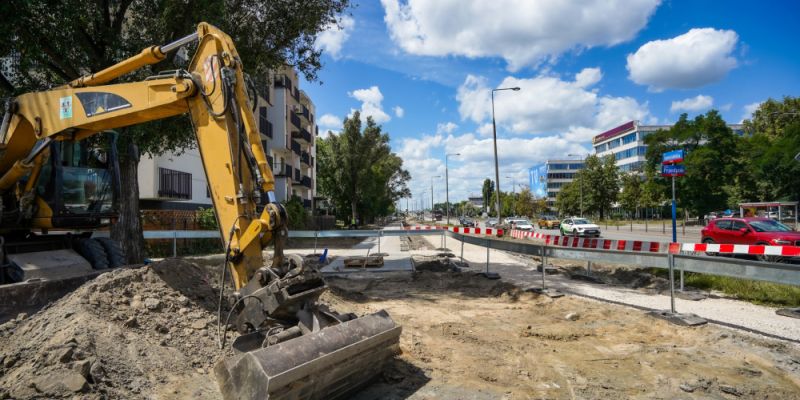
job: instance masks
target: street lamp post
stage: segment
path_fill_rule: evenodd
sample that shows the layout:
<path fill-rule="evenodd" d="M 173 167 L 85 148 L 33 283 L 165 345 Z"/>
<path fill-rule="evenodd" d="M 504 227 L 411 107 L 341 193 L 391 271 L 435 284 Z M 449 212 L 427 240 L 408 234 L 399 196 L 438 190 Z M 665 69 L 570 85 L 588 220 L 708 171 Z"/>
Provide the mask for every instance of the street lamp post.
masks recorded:
<path fill-rule="evenodd" d="M 448 157 L 452 155 L 453 156 L 460 156 L 460 153 L 447 153 L 446 156 L 446 193 L 447 223 L 449 226 L 450 222 L 450 214 L 449 193 L 449 182 L 448 161 Z"/>
<path fill-rule="evenodd" d="M 433 221 L 434 219 L 434 215 L 433 217 L 434 209 L 434 203 L 433 184 L 433 179 L 436 178 L 441 178 L 441 176 L 432 176 L 431 179 L 431 217 Z"/>
<path fill-rule="evenodd" d="M 518 87 L 508 87 L 506 88 L 497 88 L 491 90 L 492 115 L 493 131 L 494 160 L 495 166 L 495 189 L 498 194 L 497 197 L 496 204 L 497 218 L 498 224 L 501 223 L 501 218 L 499 178 L 499 168 L 497 146 L 496 123 L 495 118 L 494 95 L 495 91 L 509 90 L 518 91 L 521 89 Z"/>

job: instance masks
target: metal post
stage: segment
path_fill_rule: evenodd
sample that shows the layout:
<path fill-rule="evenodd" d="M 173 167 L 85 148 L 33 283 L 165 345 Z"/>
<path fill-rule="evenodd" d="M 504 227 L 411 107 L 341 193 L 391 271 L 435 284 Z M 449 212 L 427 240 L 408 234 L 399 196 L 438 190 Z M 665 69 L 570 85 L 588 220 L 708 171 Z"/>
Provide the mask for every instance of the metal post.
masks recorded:
<path fill-rule="evenodd" d="M 541 258 L 542 262 L 542 270 L 541 274 L 542 282 L 542 291 L 546 290 L 546 282 L 545 277 L 547 264 L 547 260 L 546 251 L 547 247 L 544 243 L 541 247 L 542 254 Z"/>
<path fill-rule="evenodd" d="M 441 246 L 442 249 L 446 248 L 446 243 L 445 232 L 446 231 L 442 230 L 441 238 L 440 242 Z"/>
<path fill-rule="evenodd" d="M 674 255 L 669 252 L 667 256 L 669 270 L 670 290 L 671 313 L 675 314 L 676 312 L 675 306 L 674 285 Z"/>
<path fill-rule="evenodd" d="M 502 224 L 501 215 L 500 188 L 499 185 L 499 168 L 497 146 L 497 140 L 496 127 L 494 105 L 494 89 L 491 93 L 492 111 L 493 135 L 494 156 L 495 170 L 496 179 L 495 180 L 495 191 L 497 194 L 496 202 L 495 202 L 497 217 L 497 224 Z M 488 260 L 487 262 L 487 269 L 488 267 Z"/>
<path fill-rule="evenodd" d="M 592 261 L 587 261 L 587 276 L 591 276 Z"/>
<path fill-rule="evenodd" d="M 381 239 L 383 235 L 383 232 L 381 231 L 379 232 L 378 241 L 378 253 L 381 253 Z"/>
<path fill-rule="evenodd" d="M 463 258 L 464 250 L 464 241 L 463 234 L 461 238 L 460 237 L 461 245 L 461 253 L 460 257 L 462 262 L 464 261 L 464 256 Z"/>
<path fill-rule="evenodd" d="M 319 231 L 315 230 L 314 235 L 314 253 L 316 256 L 317 252 L 317 242 L 318 232 Z"/>
<path fill-rule="evenodd" d="M 675 184 L 675 176 L 672 176 L 672 242 L 675 243 L 677 242 L 676 234 L 677 236 L 676 227 L 677 229 L 676 222 L 676 207 Z"/>
<path fill-rule="evenodd" d="M 173 257 L 177 257 L 177 232 L 178 231 L 174 230 L 174 223 L 173 226 Z"/>
<path fill-rule="evenodd" d="M 486 243 L 486 247 L 487 251 L 486 256 L 486 270 L 487 278 L 489 273 L 490 249 L 491 243 L 487 238 Z"/>

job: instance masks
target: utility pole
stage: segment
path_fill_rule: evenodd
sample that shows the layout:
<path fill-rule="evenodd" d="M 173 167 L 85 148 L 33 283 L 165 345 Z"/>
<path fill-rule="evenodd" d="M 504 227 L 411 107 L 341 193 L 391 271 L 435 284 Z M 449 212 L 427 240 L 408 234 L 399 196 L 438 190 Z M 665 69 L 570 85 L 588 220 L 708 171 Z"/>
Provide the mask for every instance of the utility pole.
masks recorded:
<path fill-rule="evenodd" d="M 517 216 L 517 209 L 516 204 L 517 206 L 516 191 L 516 183 L 515 178 L 510 176 L 506 176 L 505 178 L 507 179 L 511 179 L 512 181 L 512 197 L 514 205 L 514 216 Z"/>
<path fill-rule="evenodd" d="M 431 179 L 431 216 L 432 220 L 434 219 L 433 215 L 434 211 L 434 203 L 433 184 L 433 179 L 436 178 L 441 178 L 441 176 L 432 176 Z"/>
<path fill-rule="evenodd" d="M 497 221 L 499 225 L 502 221 L 501 220 L 500 194 L 499 179 L 499 168 L 497 148 L 497 144 L 496 123 L 495 118 L 494 95 L 495 91 L 509 90 L 518 91 L 521 89 L 518 87 L 510 87 L 506 88 L 500 88 L 492 89 L 491 93 L 492 115 L 493 131 L 494 157 L 495 169 L 495 189 L 497 193 L 496 207 L 497 215 Z"/>

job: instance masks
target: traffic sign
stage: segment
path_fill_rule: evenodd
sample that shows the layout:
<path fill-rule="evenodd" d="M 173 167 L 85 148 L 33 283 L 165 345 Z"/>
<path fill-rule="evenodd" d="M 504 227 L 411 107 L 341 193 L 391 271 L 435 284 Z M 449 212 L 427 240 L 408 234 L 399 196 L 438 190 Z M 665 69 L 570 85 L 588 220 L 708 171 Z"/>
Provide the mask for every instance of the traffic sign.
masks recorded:
<path fill-rule="evenodd" d="M 675 150 L 664 153 L 663 154 L 662 164 L 675 164 L 683 162 L 684 156 L 684 151 L 681 149 Z"/>
<path fill-rule="evenodd" d="M 661 175 L 665 177 L 677 177 L 685 175 L 685 166 L 681 165 L 662 165 L 662 171 Z"/>

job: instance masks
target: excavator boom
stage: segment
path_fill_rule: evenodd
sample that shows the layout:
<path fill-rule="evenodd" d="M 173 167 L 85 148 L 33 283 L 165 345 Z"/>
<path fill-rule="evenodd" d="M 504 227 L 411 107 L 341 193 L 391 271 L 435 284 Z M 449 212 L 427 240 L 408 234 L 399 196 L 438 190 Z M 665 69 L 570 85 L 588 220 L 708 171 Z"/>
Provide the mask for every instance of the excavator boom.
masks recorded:
<path fill-rule="evenodd" d="M 327 287 L 319 271 L 296 256 L 283 257 L 283 248 L 287 233 L 287 214 L 274 197 L 274 182 L 253 116 L 241 60 L 230 37 L 212 25 L 200 23 L 197 32 L 165 46 L 153 46 L 132 57 L 96 73 L 86 75 L 53 90 L 25 94 L 9 101 L 0 129 L 0 193 L 21 205 L 33 198 L 37 205 L 29 220 L 29 227 L 47 230 L 59 224 L 45 202 L 39 198 L 35 182 L 55 142 L 78 142 L 104 131 L 188 113 L 192 122 L 226 252 L 226 268 L 235 291 L 230 301 L 232 320 L 224 321 L 223 330 L 232 325 L 241 334 L 231 345 L 237 355 L 220 362 L 215 369 L 225 399 L 260 398 L 337 398 L 361 386 L 378 373 L 383 363 L 399 350 L 400 329 L 384 311 L 362 317 L 337 313 L 316 302 Z M 170 51 L 194 42 L 198 46 L 187 70 L 172 71 L 138 82 L 107 84 L 118 77 L 163 60 Z M 267 266 L 261 251 L 269 245 L 275 246 L 271 262 Z"/>

